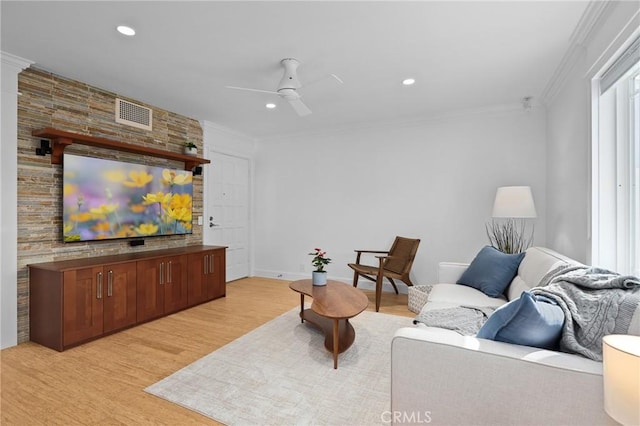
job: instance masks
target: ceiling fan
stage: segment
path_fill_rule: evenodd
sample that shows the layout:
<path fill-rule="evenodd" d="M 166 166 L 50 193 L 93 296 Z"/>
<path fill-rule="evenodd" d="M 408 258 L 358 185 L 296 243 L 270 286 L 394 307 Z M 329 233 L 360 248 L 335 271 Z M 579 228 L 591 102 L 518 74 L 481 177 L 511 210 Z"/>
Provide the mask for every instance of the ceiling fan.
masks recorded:
<path fill-rule="evenodd" d="M 287 101 L 299 116 L 305 116 L 313 113 L 302 101 L 298 89 L 303 87 L 298 78 L 296 71 L 301 62 L 293 58 L 285 58 L 280 61 L 284 71 L 283 75 L 275 91 L 241 87 L 233 86 L 225 86 L 226 88 L 249 91 L 267 93 L 277 95 Z M 331 77 L 342 84 L 343 82 L 336 74 L 331 74 L 326 77 Z M 323 77 L 308 84 L 305 87 L 327 78 Z"/>

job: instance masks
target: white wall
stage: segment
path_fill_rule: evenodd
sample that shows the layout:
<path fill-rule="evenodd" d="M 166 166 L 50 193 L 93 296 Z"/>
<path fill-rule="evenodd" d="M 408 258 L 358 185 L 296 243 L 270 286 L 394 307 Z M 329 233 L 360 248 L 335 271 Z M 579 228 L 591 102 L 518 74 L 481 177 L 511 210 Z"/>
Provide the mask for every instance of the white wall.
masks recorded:
<path fill-rule="evenodd" d="M 331 278 L 350 280 L 352 275 L 346 264 L 355 260 L 354 249 L 387 249 L 396 235 L 422 238 L 414 268 L 414 284 L 435 282 L 437 262 L 447 260 L 470 261 L 480 248 L 488 243 L 484 224 L 489 221 L 496 187 L 508 185 L 531 185 L 538 211 L 545 212 L 545 113 L 537 109 L 527 112 L 518 107 L 502 108 L 409 124 L 380 126 L 325 134 L 260 141 L 257 145 L 255 192 L 255 275 L 288 278 L 308 277 L 312 269 L 308 253 L 315 247 L 326 249 L 333 262 L 327 269 Z M 536 220 L 536 244 L 544 245 L 545 222 L 543 217 Z"/>
<path fill-rule="evenodd" d="M 583 262 L 590 262 L 590 197 L 591 97 L 591 78 L 603 68 L 625 40 L 640 26 L 639 10 L 640 2 L 612 2 L 608 6 L 600 21 L 577 51 L 573 59 L 564 83 L 547 105 L 547 203 L 547 231 L 546 238 L 549 247 Z"/>
<path fill-rule="evenodd" d="M 587 251 L 588 213 L 589 208 L 588 197 L 589 156 L 588 151 L 590 129 L 588 120 L 589 114 L 589 85 L 581 79 L 571 78 L 563 89 L 562 96 L 558 97 L 549 109 L 547 123 L 547 232 L 546 240 L 549 246 L 559 252 L 582 262 L 586 262 Z M 583 68 L 583 58 L 575 68 Z"/>
<path fill-rule="evenodd" d="M 0 211 L 0 350 L 17 344 L 17 171 L 17 116 L 18 74 L 33 62 L 28 61 L 5 52 L 0 52 L 1 62 L 0 76 L 1 82 L 1 106 L 0 117 L 1 137 L 0 164 L 1 174 L 0 197 L 4 206 Z"/>

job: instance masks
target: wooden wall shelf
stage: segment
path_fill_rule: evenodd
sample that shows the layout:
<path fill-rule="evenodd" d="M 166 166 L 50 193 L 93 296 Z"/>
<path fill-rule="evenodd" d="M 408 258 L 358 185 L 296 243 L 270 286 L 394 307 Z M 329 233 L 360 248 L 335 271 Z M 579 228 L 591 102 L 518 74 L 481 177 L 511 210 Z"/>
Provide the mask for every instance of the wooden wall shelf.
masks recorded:
<path fill-rule="evenodd" d="M 116 150 L 126 152 L 151 156 L 184 162 L 185 166 L 185 170 L 193 170 L 193 168 L 202 164 L 209 164 L 210 160 L 189 155 L 167 151 L 149 147 L 135 145 L 99 137 L 74 133 L 47 127 L 45 128 L 32 131 L 32 135 L 40 138 L 49 139 L 52 143 L 51 164 L 62 164 L 62 156 L 65 148 L 74 143 Z"/>

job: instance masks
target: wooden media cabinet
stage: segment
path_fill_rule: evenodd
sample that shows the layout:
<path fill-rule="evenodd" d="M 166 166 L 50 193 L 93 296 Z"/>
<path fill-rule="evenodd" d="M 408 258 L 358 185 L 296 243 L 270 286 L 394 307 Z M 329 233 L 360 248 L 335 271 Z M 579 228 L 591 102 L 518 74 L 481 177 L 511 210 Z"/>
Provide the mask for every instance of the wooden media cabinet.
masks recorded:
<path fill-rule="evenodd" d="M 60 351 L 103 336 L 224 296 L 226 292 L 226 247 L 197 245 L 161 250 L 49 262 L 29 265 L 30 299 L 30 340 L 50 348 Z"/>

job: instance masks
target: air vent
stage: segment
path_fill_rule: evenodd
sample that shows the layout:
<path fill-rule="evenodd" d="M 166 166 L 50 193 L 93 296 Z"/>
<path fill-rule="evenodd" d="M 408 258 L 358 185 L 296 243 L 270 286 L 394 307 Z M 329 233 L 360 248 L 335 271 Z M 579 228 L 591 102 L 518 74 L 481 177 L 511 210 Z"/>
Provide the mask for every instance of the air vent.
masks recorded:
<path fill-rule="evenodd" d="M 116 98 L 116 105 L 115 120 L 116 122 L 147 130 L 152 130 L 152 109 L 126 101 L 122 99 Z"/>

